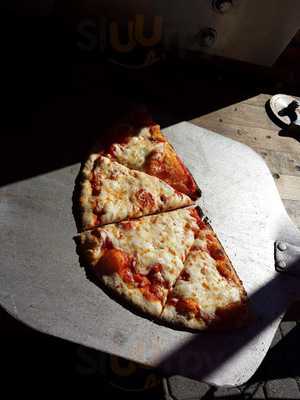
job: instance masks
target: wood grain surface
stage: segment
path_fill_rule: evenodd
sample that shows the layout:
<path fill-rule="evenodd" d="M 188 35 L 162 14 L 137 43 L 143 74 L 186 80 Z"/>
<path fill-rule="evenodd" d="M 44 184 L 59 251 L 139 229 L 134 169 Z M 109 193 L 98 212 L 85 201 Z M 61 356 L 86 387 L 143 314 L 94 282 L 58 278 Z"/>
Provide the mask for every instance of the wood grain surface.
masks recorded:
<path fill-rule="evenodd" d="M 282 134 L 281 128 L 271 121 L 267 114 L 265 106 L 271 95 L 261 94 L 254 97 L 192 120 L 191 122 L 198 125 L 243 143 L 249 146 L 257 152 L 264 158 L 272 173 L 282 199 L 288 213 L 295 224 L 300 228 L 300 137 L 292 137 Z"/>

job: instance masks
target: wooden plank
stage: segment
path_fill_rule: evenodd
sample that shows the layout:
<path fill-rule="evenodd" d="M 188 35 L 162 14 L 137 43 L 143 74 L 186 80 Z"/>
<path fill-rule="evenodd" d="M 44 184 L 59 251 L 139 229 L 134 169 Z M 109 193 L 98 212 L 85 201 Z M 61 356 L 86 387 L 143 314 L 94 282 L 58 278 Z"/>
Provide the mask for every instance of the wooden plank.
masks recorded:
<path fill-rule="evenodd" d="M 207 124 L 211 124 L 219 128 L 224 124 L 227 128 L 231 126 L 233 133 L 237 127 L 242 128 L 257 128 L 275 131 L 275 129 L 272 122 L 268 123 L 265 119 L 260 107 L 244 104 L 237 104 L 237 105 L 218 110 L 211 113 L 192 120 L 192 122 L 198 125 Z"/>
<path fill-rule="evenodd" d="M 265 95 L 261 95 L 254 97 L 218 110 L 200 117 L 196 118 L 191 122 L 193 122 L 198 125 L 198 121 L 205 120 L 218 121 L 216 120 L 221 119 L 227 123 L 237 124 L 240 125 L 258 127 L 271 130 L 278 131 L 277 125 L 273 123 L 267 115 L 265 111 L 265 103 L 272 97 Z"/>
<path fill-rule="evenodd" d="M 300 154 L 300 143 L 293 138 L 286 137 L 282 137 L 270 130 L 258 127 L 245 127 L 232 122 L 228 124 L 222 120 L 223 121 L 209 121 L 202 119 L 201 121 L 197 121 L 197 125 L 208 129 L 240 142 L 246 144 L 252 148 L 258 147 L 270 150 L 286 152 L 291 153 L 295 152 Z"/>
<path fill-rule="evenodd" d="M 260 107 L 259 106 L 245 103 L 240 103 L 218 110 L 206 115 L 195 119 L 198 120 L 210 120 L 212 119 L 221 123 L 232 124 L 233 128 L 236 125 L 243 127 L 248 127 L 266 129 L 276 132 L 280 129 L 269 119 L 266 113 L 264 106 Z"/>
<path fill-rule="evenodd" d="M 300 201 L 288 200 L 283 200 L 283 202 L 288 213 L 292 220 L 300 230 Z"/>
<path fill-rule="evenodd" d="M 271 121 L 266 112 L 265 107 L 266 102 L 272 97 L 270 95 L 262 94 L 252 98 L 219 110 L 192 120 L 191 122 L 197 125 L 216 132 L 225 136 L 231 138 L 247 145 L 259 153 L 265 160 L 269 168 L 272 173 L 282 199 L 292 220 L 300 227 L 300 142 L 291 137 L 280 136 L 280 128 Z"/>
<path fill-rule="evenodd" d="M 280 136 L 280 128 L 273 123 L 268 116 L 265 110 L 265 103 L 271 97 L 267 95 L 261 95 L 230 106 L 190 121 L 197 125 L 201 126 L 248 145 L 253 148 L 262 148 L 275 151 L 294 153 L 300 153 L 300 144 L 295 138 L 283 136 Z"/>
<path fill-rule="evenodd" d="M 256 146 L 252 148 L 257 151 L 264 159 L 273 175 L 280 175 L 282 174 L 294 176 L 300 176 L 300 153 L 292 153 L 277 151 L 270 150 L 268 149 L 256 147 Z"/>
<path fill-rule="evenodd" d="M 293 200 L 300 201 L 300 177 L 297 176 L 281 175 L 276 179 L 275 180 L 276 184 L 282 199 Z"/>
<path fill-rule="evenodd" d="M 262 94 L 255 96 L 246 100 L 242 103 L 247 104 L 255 105 L 259 107 L 264 107 L 265 104 L 272 96 L 268 94 Z"/>

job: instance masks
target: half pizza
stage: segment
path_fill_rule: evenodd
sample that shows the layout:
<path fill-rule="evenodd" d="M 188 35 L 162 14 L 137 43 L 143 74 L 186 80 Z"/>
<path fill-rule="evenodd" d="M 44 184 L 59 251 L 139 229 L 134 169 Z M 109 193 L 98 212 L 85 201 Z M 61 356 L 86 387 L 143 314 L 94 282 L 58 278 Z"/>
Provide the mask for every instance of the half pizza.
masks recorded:
<path fill-rule="evenodd" d="M 77 237 L 78 251 L 82 256 L 84 263 L 98 278 L 106 286 L 142 312 L 163 320 L 169 324 L 195 330 L 212 329 L 229 329 L 243 326 L 248 320 L 248 307 L 244 288 L 219 241 L 209 225 L 203 222 L 198 208 L 192 207 L 109 225 L 83 233 Z"/>

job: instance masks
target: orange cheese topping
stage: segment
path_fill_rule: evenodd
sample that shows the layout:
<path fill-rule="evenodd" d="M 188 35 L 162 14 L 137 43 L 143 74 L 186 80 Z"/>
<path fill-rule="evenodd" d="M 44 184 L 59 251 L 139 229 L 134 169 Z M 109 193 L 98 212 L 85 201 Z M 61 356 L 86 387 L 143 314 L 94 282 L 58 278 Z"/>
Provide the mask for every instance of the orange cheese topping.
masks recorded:
<path fill-rule="evenodd" d="M 145 275 L 135 272 L 135 261 L 134 257 L 130 257 L 127 253 L 119 249 L 113 248 L 105 249 L 104 254 L 94 268 L 94 272 L 98 277 L 104 275 L 110 275 L 117 273 L 125 283 L 140 289 L 144 296 L 147 300 L 158 301 L 156 300 L 163 301 L 163 293 L 162 288 L 167 286 L 167 284 L 158 273 L 162 270 L 162 266 L 159 264 L 155 264 L 151 267 L 149 272 Z"/>

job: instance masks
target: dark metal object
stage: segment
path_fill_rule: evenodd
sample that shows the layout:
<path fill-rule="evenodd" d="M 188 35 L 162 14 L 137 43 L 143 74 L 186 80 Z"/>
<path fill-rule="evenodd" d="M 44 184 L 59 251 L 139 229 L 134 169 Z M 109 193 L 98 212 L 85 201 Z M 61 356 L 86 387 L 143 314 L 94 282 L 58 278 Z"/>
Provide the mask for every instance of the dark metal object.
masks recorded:
<path fill-rule="evenodd" d="M 280 0 L 267 0 L 263 1 L 255 0 L 191 0 L 186 8 L 182 9 L 182 2 L 172 2 L 172 11 L 167 2 L 152 2 L 155 15 L 161 15 L 164 22 L 164 32 L 165 38 L 177 36 L 180 49 L 203 53 L 268 66 L 272 65 L 296 33 L 299 26 L 300 3 L 293 0 L 288 0 L 284 2 Z M 203 39 L 201 45 L 191 45 L 190 38 L 194 38 L 198 33 L 204 31 L 208 26 L 217 33 L 217 40 L 213 41 L 211 34 Z M 203 42 L 210 43 L 203 46 Z"/>
<path fill-rule="evenodd" d="M 266 106 L 267 112 L 272 121 L 283 128 L 291 128 L 292 126 L 299 127 L 300 125 L 300 98 L 284 94 L 277 94 L 271 97 L 269 102 Z"/>
<path fill-rule="evenodd" d="M 277 241 L 275 244 L 275 268 L 277 272 L 288 274 L 300 277 L 300 247 L 281 241 Z"/>
<path fill-rule="evenodd" d="M 207 28 L 202 30 L 197 34 L 196 34 L 195 38 L 200 47 L 210 48 L 214 46 L 215 42 L 216 42 L 217 34 L 216 30 L 212 28 Z"/>
<path fill-rule="evenodd" d="M 295 100 L 289 104 L 289 105 L 278 112 L 279 115 L 282 116 L 289 115 L 290 112 L 295 112 L 296 109 L 299 108 L 299 103 Z"/>
<path fill-rule="evenodd" d="M 213 0 L 212 5 L 213 9 L 218 12 L 222 14 L 226 13 L 231 10 L 231 9 L 233 6 L 234 5 L 232 0 Z"/>

